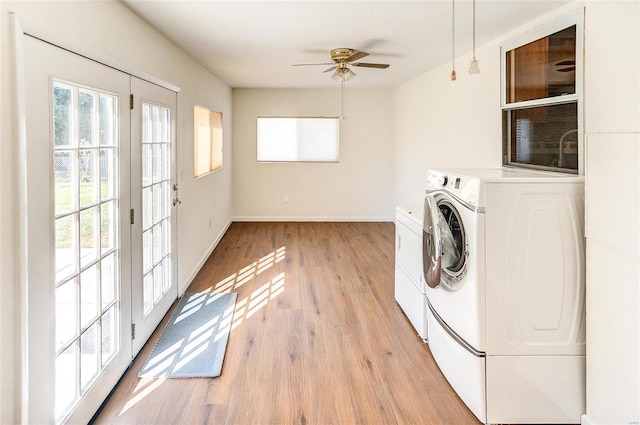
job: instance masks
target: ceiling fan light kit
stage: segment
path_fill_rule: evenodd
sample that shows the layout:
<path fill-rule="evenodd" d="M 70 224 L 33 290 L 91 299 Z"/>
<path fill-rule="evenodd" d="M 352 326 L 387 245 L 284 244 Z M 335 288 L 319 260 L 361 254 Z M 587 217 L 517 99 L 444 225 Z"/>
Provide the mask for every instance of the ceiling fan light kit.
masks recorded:
<path fill-rule="evenodd" d="M 357 74 L 355 73 L 345 65 L 346 66 L 340 67 L 338 67 L 332 75 L 332 77 L 335 81 L 340 82 L 344 82 L 356 76 Z"/>

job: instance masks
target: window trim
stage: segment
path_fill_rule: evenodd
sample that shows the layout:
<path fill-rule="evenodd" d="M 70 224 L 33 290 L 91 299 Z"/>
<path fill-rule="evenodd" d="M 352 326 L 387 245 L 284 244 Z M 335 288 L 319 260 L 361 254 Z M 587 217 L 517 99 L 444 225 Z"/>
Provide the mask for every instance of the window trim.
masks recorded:
<path fill-rule="evenodd" d="M 501 107 L 503 110 L 529 107 L 545 105 L 551 103 L 565 103 L 583 98 L 584 54 L 584 7 L 580 10 L 536 28 L 501 45 L 500 50 L 500 66 L 501 80 L 500 91 Z M 510 103 L 507 102 L 506 95 L 506 53 L 509 51 L 568 28 L 575 25 L 576 27 L 576 69 L 575 94 L 558 97 L 539 99 Z"/>
<path fill-rule="evenodd" d="M 535 28 L 521 35 L 507 41 L 500 46 L 500 107 L 502 116 L 509 116 L 511 111 L 536 107 L 551 106 L 570 103 L 577 103 L 578 155 L 578 169 L 574 170 L 562 168 L 558 168 L 529 164 L 515 163 L 511 161 L 511 144 L 509 139 L 510 129 L 510 119 L 502 118 L 503 122 L 503 165 L 524 168 L 530 168 L 550 171 L 583 175 L 584 171 L 584 76 L 584 7 L 580 7 L 576 11 Z M 570 27 L 576 26 L 576 48 L 575 93 L 566 95 L 509 103 L 507 101 L 507 67 L 506 60 L 507 52 Z"/>

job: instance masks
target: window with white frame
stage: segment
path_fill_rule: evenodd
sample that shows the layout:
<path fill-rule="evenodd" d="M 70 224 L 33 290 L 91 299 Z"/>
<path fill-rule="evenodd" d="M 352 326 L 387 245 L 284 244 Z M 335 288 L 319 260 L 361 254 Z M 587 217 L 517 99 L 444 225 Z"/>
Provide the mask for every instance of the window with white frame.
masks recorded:
<path fill-rule="evenodd" d="M 258 117 L 257 122 L 257 162 L 339 162 L 339 117 Z"/>
<path fill-rule="evenodd" d="M 574 173 L 580 173 L 582 165 L 582 38 L 583 16 L 581 11 L 570 16 L 551 23 L 506 44 L 501 48 L 502 72 L 502 89 L 501 100 L 503 128 L 503 164 L 508 165 Z"/>

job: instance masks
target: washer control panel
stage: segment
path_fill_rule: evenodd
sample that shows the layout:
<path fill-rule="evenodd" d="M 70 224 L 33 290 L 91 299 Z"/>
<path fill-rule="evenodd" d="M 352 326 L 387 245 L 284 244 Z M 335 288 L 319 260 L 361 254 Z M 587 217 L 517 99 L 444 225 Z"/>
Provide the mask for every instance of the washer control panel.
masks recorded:
<path fill-rule="evenodd" d="M 480 180 L 475 177 L 466 176 L 443 170 L 437 170 L 429 169 L 427 175 L 427 182 L 426 187 L 427 191 L 438 190 L 443 190 L 453 195 L 473 207 L 477 207 L 479 203 Z"/>

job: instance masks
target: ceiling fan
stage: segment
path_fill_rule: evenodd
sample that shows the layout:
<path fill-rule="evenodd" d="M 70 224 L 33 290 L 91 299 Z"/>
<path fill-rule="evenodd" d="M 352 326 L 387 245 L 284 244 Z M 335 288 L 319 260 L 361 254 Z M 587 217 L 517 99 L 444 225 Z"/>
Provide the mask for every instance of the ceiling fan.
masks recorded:
<path fill-rule="evenodd" d="M 357 61 L 369 55 L 369 53 L 348 48 L 337 48 L 330 51 L 332 62 L 309 64 L 295 64 L 291 66 L 333 65 L 322 72 L 324 73 L 334 71 L 332 78 L 336 81 L 343 82 L 348 80 L 356 75 L 348 66 L 359 67 L 363 67 L 385 69 L 389 67 L 389 64 L 385 64 L 358 62 Z"/>
<path fill-rule="evenodd" d="M 566 72 L 575 71 L 575 61 L 573 60 L 565 60 L 567 61 L 562 61 L 555 64 L 556 67 L 563 67 L 561 68 L 556 69 L 556 71 L 561 72 Z"/>

